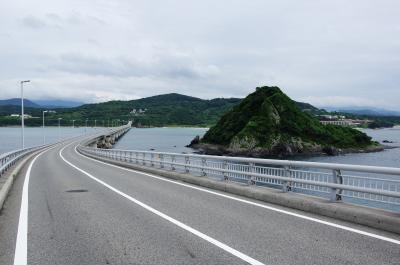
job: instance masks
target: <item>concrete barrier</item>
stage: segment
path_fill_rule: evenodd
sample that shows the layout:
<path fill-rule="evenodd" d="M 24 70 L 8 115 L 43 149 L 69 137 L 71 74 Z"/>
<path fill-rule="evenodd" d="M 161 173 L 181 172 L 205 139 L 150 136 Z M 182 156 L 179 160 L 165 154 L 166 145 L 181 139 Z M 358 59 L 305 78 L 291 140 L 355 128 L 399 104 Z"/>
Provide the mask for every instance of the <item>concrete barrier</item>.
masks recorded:
<path fill-rule="evenodd" d="M 87 154 L 83 154 L 101 161 L 120 166 L 184 182 L 241 196 L 283 206 L 336 219 L 366 226 L 398 234 L 400 234 L 400 214 L 388 211 L 340 202 L 331 202 L 324 199 L 302 194 L 288 192 L 284 193 L 278 190 L 265 187 L 254 186 L 250 186 L 227 181 L 220 181 L 211 179 L 206 177 L 194 176 L 174 171 L 165 170 L 119 161 L 109 159 Z"/>

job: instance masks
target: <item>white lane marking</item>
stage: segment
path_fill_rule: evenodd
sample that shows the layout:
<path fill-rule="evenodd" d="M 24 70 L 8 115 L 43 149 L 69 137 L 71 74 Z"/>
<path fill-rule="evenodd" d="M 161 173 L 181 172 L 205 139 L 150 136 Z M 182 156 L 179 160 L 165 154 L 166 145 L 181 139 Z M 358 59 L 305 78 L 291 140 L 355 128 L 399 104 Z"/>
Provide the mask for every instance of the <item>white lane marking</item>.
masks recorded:
<path fill-rule="evenodd" d="M 75 152 L 79 155 L 87 159 L 106 165 L 146 176 L 159 180 L 171 183 L 189 188 L 200 191 L 212 194 L 218 196 L 233 200 L 248 204 L 266 209 L 284 214 L 296 217 L 310 221 L 322 224 L 344 230 L 355 233 L 374 238 L 389 242 L 400 245 L 400 240 L 398 240 L 391 238 L 364 231 L 346 226 L 315 218 L 281 209 L 273 207 L 250 201 L 231 196 L 224 194 L 212 191 L 199 187 L 187 184 L 182 183 L 172 180 L 135 170 L 126 168 L 120 166 L 97 160 L 83 155 L 77 152 L 75 145 Z"/>
<path fill-rule="evenodd" d="M 56 146 L 49 148 L 44 150 L 39 154 L 34 157 L 30 164 L 26 173 L 24 182 L 23 186 L 21 203 L 19 220 L 18 227 L 17 237 L 15 250 L 14 261 L 14 265 L 27 265 L 27 246 L 28 224 L 28 203 L 29 183 L 32 167 L 36 160 L 40 156 L 51 149 L 55 148 Z"/>
<path fill-rule="evenodd" d="M 260 261 L 256 260 L 237 250 L 193 228 L 165 214 L 138 200 L 124 193 L 92 175 L 76 166 L 64 158 L 62 154 L 63 151 L 68 145 L 59 150 L 59 156 L 69 165 L 82 173 L 86 175 L 90 178 L 116 193 L 138 205 L 145 209 L 162 218 L 183 229 L 222 249 L 223 250 L 237 257 L 250 264 L 259 265 L 264 265 Z"/>

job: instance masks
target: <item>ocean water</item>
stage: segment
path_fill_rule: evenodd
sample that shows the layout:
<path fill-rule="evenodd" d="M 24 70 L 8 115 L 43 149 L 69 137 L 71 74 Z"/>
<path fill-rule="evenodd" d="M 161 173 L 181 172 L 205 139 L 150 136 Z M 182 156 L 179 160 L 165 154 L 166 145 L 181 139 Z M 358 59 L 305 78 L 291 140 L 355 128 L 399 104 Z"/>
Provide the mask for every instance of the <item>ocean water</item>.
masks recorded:
<path fill-rule="evenodd" d="M 44 143 L 44 141 L 47 143 L 53 143 L 61 139 L 73 137 L 85 134 L 85 128 L 83 127 L 78 128 L 66 127 L 61 127 L 60 129 L 57 127 L 45 127 L 45 129 L 38 127 L 25 127 L 25 147 L 29 147 L 39 145 Z M 0 127 L 0 154 L 21 148 L 21 127 Z M 87 128 L 86 132 L 88 133 L 96 130 L 100 130 L 100 128 Z"/>
<path fill-rule="evenodd" d="M 195 150 L 186 147 L 196 135 L 203 136 L 208 129 L 206 128 L 133 128 L 123 137 L 122 137 L 114 147 L 116 149 L 145 150 L 152 150 L 162 152 L 185 153 L 193 153 Z"/>
<path fill-rule="evenodd" d="M 115 146 L 116 149 L 145 150 L 152 150 L 161 152 L 188 153 L 193 153 L 195 150 L 185 147 L 196 135 L 203 136 L 208 129 L 202 128 L 132 128 Z M 350 154 L 335 156 L 325 156 L 307 157 L 301 158 L 301 160 L 310 161 L 334 163 L 369 165 L 379 166 L 400 167 L 400 147 L 379 152 L 368 153 Z M 400 128 L 374 129 L 363 129 L 362 131 L 369 135 L 375 140 L 381 143 L 385 140 L 395 142 L 384 145 L 396 146 L 400 146 Z"/>
<path fill-rule="evenodd" d="M 116 149 L 147 150 L 152 150 L 162 152 L 187 153 L 193 153 L 195 150 L 185 147 L 196 135 L 203 136 L 208 128 L 132 128 L 115 146 Z M 382 166 L 396 167 L 400 167 L 400 147 L 379 152 L 354 154 L 348 154 L 336 156 L 322 156 L 301 158 L 301 160 L 334 163 L 352 164 Z M 32 128 L 28 127 L 25 130 L 25 143 L 26 147 L 42 144 L 44 135 L 47 143 L 54 142 L 59 139 L 59 133 L 61 138 L 67 138 L 85 134 L 85 127 L 78 128 L 62 127 L 59 132 L 58 127 L 47 127 L 44 129 L 37 127 Z M 21 148 L 21 129 L 17 127 L 0 127 L 0 153 L 2 153 Z M 366 129 L 362 130 L 375 140 L 381 143 L 385 140 L 393 141 L 385 145 L 400 146 L 400 128 L 375 129 Z M 101 130 L 101 128 L 88 128 L 87 133 L 96 130 Z"/>
<path fill-rule="evenodd" d="M 325 156 L 306 158 L 307 161 L 325 162 L 332 163 L 352 164 L 363 165 L 379 166 L 396 167 L 400 167 L 400 132 L 400 128 L 387 128 L 383 129 L 363 129 L 362 131 L 373 138 L 373 140 L 380 142 L 382 144 L 394 147 L 399 147 L 399 148 L 387 149 L 380 152 L 348 154 L 336 156 Z M 392 142 L 394 143 L 383 143 L 384 139 Z"/>

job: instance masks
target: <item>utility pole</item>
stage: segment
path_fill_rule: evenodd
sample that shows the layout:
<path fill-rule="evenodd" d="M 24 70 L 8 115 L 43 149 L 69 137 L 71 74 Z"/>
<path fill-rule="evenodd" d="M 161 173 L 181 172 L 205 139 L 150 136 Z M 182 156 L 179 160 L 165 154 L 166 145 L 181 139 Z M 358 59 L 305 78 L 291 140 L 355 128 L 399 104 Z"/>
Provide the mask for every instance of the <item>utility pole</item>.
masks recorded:
<path fill-rule="evenodd" d="M 44 145 L 46 141 L 45 136 L 45 121 L 44 119 L 45 113 L 49 112 L 48 110 L 44 110 L 43 112 L 42 110 L 42 121 L 43 137 L 43 143 Z"/>
<path fill-rule="evenodd" d="M 58 138 L 59 142 L 61 138 L 60 129 L 60 120 L 63 118 L 58 118 Z"/>
<path fill-rule="evenodd" d="M 21 87 L 21 119 L 22 137 L 22 149 L 26 148 L 25 147 L 24 129 L 24 97 L 23 88 L 23 84 L 26 83 L 30 82 L 30 80 L 20 81 Z"/>

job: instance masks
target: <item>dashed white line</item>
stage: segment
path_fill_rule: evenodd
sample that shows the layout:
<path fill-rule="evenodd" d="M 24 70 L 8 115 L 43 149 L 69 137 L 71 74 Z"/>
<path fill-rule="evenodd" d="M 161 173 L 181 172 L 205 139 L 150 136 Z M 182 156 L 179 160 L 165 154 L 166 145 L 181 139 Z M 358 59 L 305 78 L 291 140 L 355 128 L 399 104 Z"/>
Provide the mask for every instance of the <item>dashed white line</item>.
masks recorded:
<path fill-rule="evenodd" d="M 92 175 L 84 170 L 76 166 L 64 158 L 62 154 L 63 151 L 68 145 L 59 150 L 59 156 L 69 165 L 87 176 L 93 180 L 104 186 L 114 192 L 138 205 L 145 209 L 162 218 L 183 229 L 212 244 L 233 255 L 250 264 L 258 265 L 262 265 L 263 263 L 223 243 L 195 229 L 167 215 L 138 200 L 124 193 Z"/>
<path fill-rule="evenodd" d="M 77 152 L 75 145 L 75 152 L 79 155 L 95 162 L 127 171 L 146 176 L 159 180 L 171 183 L 204 192 L 218 196 L 237 201 L 266 209 L 288 215 L 303 219 L 347 231 L 370 237 L 392 243 L 400 245 L 400 240 L 395 239 L 368 232 L 361 230 L 319 219 L 300 214 L 285 210 L 250 201 L 243 199 L 231 196 L 217 192 L 208 190 L 203 188 L 179 182 L 150 174 L 116 165 L 109 163 L 97 160 L 83 155 Z"/>

